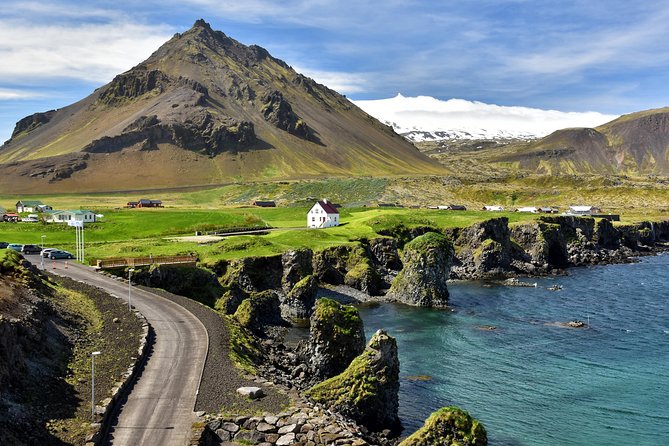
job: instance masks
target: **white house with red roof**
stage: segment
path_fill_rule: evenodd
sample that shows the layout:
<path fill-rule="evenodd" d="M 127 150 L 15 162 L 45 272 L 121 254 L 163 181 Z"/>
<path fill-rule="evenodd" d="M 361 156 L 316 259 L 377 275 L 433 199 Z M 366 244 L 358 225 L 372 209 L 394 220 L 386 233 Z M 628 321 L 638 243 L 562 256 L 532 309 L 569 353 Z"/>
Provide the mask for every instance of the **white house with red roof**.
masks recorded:
<path fill-rule="evenodd" d="M 324 228 L 338 226 L 339 224 L 339 211 L 335 206 L 326 199 L 316 202 L 307 214 L 307 228 Z"/>

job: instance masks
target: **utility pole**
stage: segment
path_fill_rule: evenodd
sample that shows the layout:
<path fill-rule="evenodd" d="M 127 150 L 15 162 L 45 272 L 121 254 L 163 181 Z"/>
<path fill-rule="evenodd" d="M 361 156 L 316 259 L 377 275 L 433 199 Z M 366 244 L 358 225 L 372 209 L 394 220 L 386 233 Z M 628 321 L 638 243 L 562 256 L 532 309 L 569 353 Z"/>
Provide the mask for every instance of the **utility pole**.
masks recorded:
<path fill-rule="evenodd" d="M 94 421 L 95 413 L 95 356 L 101 355 L 101 351 L 95 351 L 91 353 L 91 420 Z"/>

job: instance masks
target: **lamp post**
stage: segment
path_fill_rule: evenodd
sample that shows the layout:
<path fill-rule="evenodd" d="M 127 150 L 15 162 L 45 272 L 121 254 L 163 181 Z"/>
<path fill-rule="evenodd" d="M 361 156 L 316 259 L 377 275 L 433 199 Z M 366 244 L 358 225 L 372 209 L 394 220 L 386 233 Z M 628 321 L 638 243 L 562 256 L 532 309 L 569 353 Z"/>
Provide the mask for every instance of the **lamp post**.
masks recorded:
<path fill-rule="evenodd" d="M 44 243 L 46 236 L 47 235 L 41 235 L 41 248 L 44 249 Z"/>
<path fill-rule="evenodd" d="M 40 258 L 41 268 L 44 269 L 44 256 L 42 252 L 40 252 Z M 46 235 L 41 235 L 41 247 L 43 251 L 44 249 L 44 241 L 46 237 Z"/>
<path fill-rule="evenodd" d="M 91 420 L 94 421 L 95 411 L 95 356 L 101 355 L 101 351 L 95 351 L 91 353 L 91 396 Z"/>
<path fill-rule="evenodd" d="M 128 271 L 128 307 L 130 312 L 131 310 L 131 284 L 132 286 L 131 278 L 133 271 L 134 273 L 134 268 L 130 268 Z"/>

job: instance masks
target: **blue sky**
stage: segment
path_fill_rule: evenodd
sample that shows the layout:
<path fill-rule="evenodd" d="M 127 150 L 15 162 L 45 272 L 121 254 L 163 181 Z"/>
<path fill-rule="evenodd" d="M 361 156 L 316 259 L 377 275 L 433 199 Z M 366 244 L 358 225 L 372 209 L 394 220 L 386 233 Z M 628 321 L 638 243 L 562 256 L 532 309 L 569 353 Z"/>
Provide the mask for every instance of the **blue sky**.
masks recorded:
<path fill-rule="evenodd" d="M 176 32 L 186 31 L 198 18 L 205 18 L 213 27 L 246 44 L 259 44 L 298 70 L 354 99 L 375 99 L 391 97 L 401 92 L 404 96 L 426 95 L 441 99 L 460 98 L 502 105 L 515 105 L 565 111 L 594 111 L 618 114 L 669 105 L 669 0 L 638 2 L 615 0 L 564 0 L 559 2 L 539 0 L 440 0 L 428 1 L 398 0 L 312 0 L 308 1 L 226 0 L 192 0 L 24 1 L 4 0 L 0 18 L 0 141 L 7 140 L 17 120 L 32 113 L 62 107 L 83 97 L 142 60 Z"/>

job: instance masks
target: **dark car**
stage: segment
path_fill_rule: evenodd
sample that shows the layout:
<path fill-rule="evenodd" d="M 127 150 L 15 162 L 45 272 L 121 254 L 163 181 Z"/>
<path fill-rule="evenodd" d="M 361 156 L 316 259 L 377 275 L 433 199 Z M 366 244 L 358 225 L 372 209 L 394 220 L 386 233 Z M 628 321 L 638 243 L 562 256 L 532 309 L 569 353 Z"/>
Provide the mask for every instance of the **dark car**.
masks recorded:
<path fill-rule="evenodd" d="M 24 254 L 38 254 L 41 252 L 41 248 L 36 245 L 26 244 L 21 248 L 21 252 Z"/>
<path fill-rule="evenodd" d="M 50 252 L 49 253 L 49 259 L 73 259 L 74 257 L 72 254 L 66 251 L 58 250 L 54 250 Z"/>
<path fill-rule="evenodd" d="M 9 243 L 7 242 L 0 242 L 0 249 L 6 249 L 8 247 Z"/>

